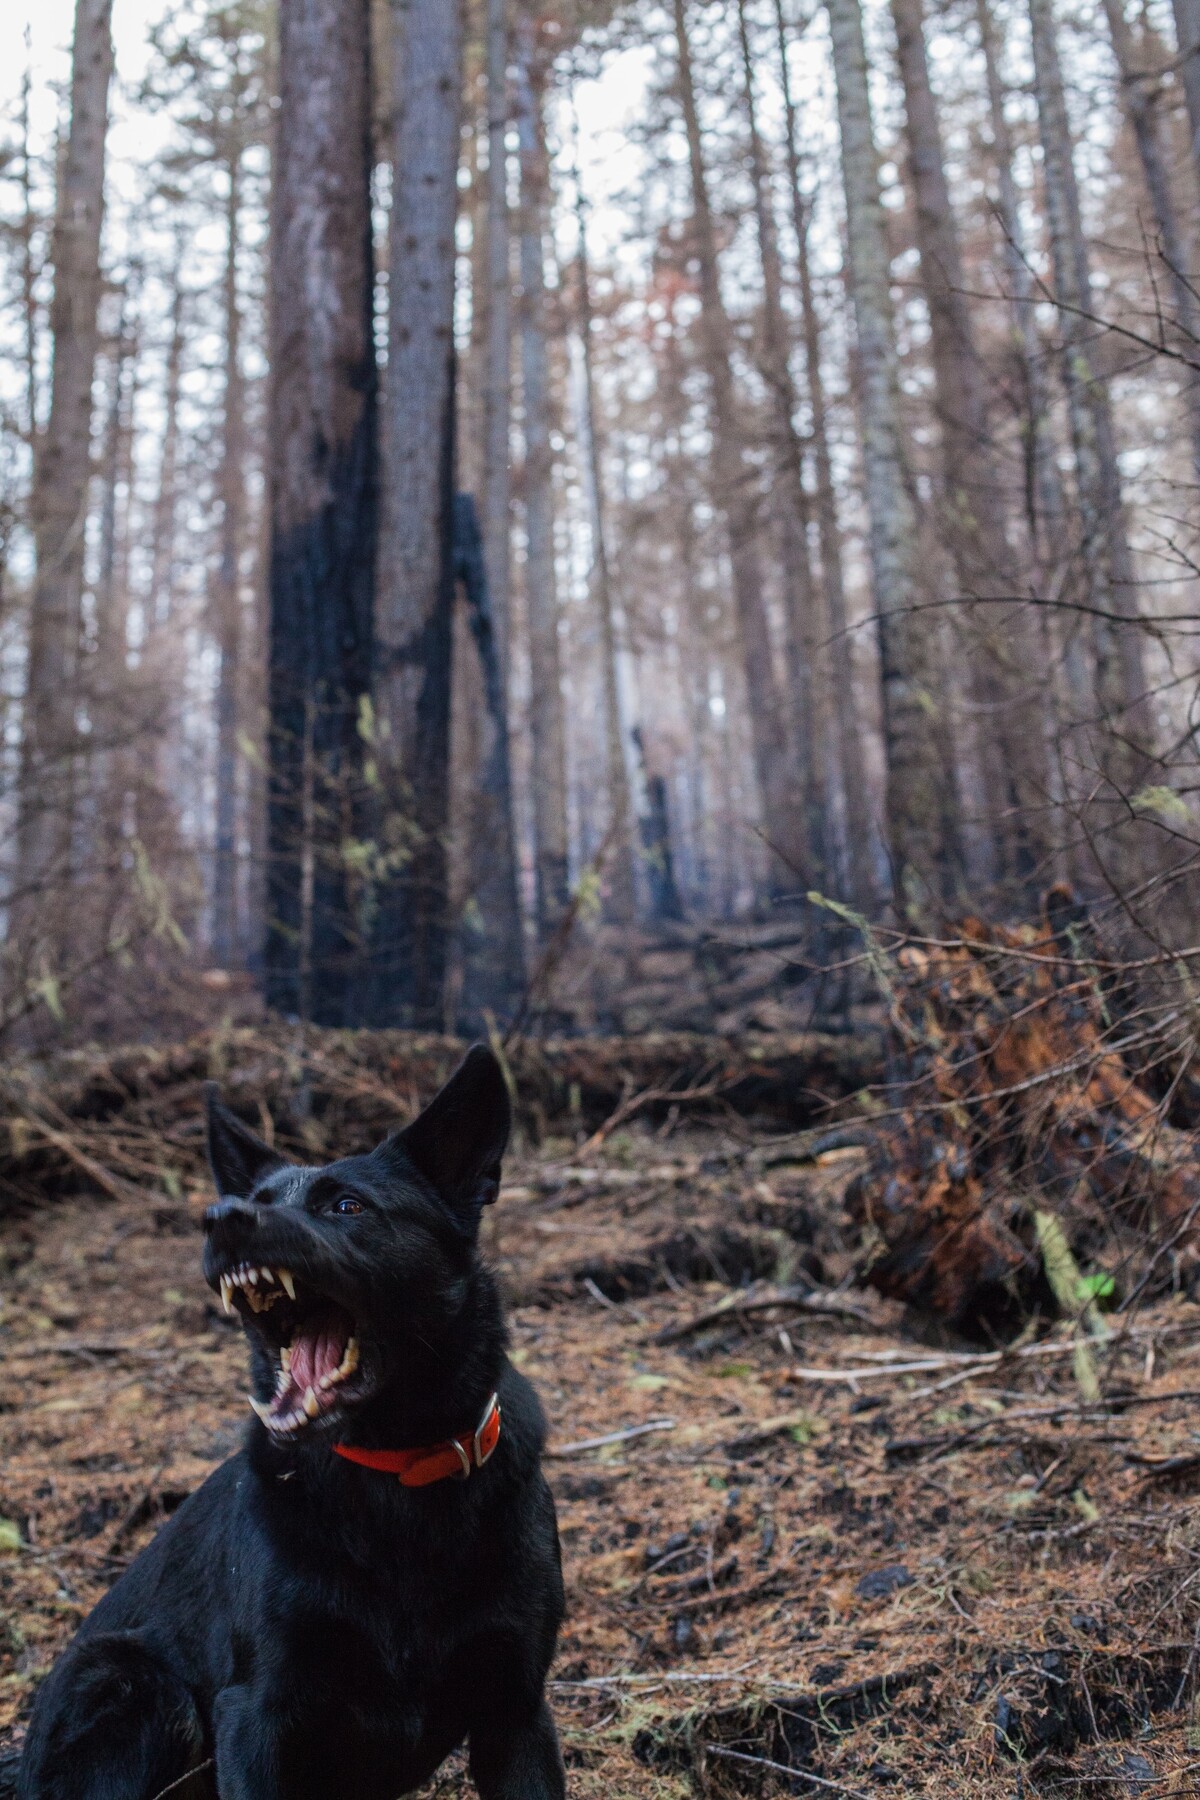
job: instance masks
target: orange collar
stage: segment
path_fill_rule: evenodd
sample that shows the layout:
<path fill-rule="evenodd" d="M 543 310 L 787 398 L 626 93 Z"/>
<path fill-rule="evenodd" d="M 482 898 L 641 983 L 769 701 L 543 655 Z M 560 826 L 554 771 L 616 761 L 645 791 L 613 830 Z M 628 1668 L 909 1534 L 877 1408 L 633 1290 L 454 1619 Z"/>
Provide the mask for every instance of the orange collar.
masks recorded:
<path fill-rule="evenodd" d="M 422 1487 L 449 1478 L 466 1481 L 474 1468 L 481 1468 L 494 1452 L 500 1435 L 501 1411 L 497 1396 L 493 1393 L 474 1432 L 424 1447 L 395 1450 L 371 1450 L 338 1443 L 333 1446 L 335 1452 L 347 1460 L 364 1467 L 394 1475 L 407 1487 Z"/>

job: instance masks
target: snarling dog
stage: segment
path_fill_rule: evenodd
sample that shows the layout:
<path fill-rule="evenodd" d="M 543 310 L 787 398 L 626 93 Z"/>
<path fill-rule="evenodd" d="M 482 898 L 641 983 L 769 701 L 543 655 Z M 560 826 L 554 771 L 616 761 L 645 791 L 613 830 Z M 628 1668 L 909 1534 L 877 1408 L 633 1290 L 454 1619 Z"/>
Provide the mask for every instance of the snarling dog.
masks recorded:
<path fill-rule="evenodd" d="M 207 1141 L 218 1197 L 205 1216 L 204 1276 L 247 1328 L 255 1410 L 243 1447 L 194 1493 L 93 1611 L 38 1693 L 17 1782 L 20 1800 L 152 1800 L 166 1789 L 229 1800 L 392 1800 L 424 1783 L 457 1745 L 468 1743 L 471 1774 L 483 1800 L 554 1800 L 565 1793 L 561 1757 L 543 1690 L 563 1607 L 555 1510 L 539 1464 L 545 1426 L 534 1391 L 508 1361 L 499 1295 L 476 1249 L 481 1208 L 495 1199 L 511 1114 L 502 1071 L 491 1052 L 478 1046 L 424 1113 L 373 1152 L 320 1167 L 293 1166 L 258 1139 L 210 1092 Z"/>

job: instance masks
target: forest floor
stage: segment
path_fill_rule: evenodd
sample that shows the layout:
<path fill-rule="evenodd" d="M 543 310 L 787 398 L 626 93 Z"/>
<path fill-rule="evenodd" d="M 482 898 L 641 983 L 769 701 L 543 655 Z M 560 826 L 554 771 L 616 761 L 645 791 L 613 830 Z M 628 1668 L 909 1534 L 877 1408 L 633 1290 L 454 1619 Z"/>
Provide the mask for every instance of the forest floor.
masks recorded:
<path fill-rule="evenodd" d="M 569 1605 L 552 1687 L 574 1797 L 757 1793 L 956 1796 L 1200 1794 L 1200 1735 L 1187 1712 L 1200 1670 L 1200 1307 L 1175 1298 L 1119 1320 L 1098 1359 L 1105 1402 L 1082 1402 L 1066 1336 L 1029 1333 L 1002 1357 L 968 1361 L 973 1348 L 854 1285 L 841 1195 L 863 1152 L 851 1147 L 788 1163 L 762 1155 L 763 1134 L 736 1122 L 661 1135 L 634 1123 L 581 1162 L 574 1140 L 549 1138 L 511 1158 L 500 1202 L 487 1217 L 488 1253 L 508 1288 L 514 1359 L 537 1384 L 548 1413 Z M 38 1680 L 91 1605 L 171 1511 L 238 1442 L 246 1421 L 243 1345 L 200 1280 L 198 1217 L 207 1196 L 197 1168 L 176 1194 L 82 1191 L 5 1221 L 0 1353 L 0 1741 L 21 1724 Z M 816 1272 L 841 1311 L 812 1311 L 777 1294 L 799 1267 Z M 471 1790 L 458 1760 L 429 1792 L 450 1798 Z"/>

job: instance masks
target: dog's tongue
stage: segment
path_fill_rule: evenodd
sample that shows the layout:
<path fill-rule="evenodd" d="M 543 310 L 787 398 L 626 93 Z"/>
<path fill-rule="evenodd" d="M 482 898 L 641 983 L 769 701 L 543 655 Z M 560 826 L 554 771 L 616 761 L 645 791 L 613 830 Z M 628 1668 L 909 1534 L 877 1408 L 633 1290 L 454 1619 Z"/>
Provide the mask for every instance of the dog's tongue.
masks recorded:
<path fill-rule="evenodd" d="M 309 1386 L 320 1392 L 322 1378 L 336 1372 L 341 1363 L 349 1339 L 349 1322 L 340 1316 L 335 1315 L 325 1320 L 312 1332 L 299 1334 L 292 1344 L 290 1374 L 292 1383 L 302 1396 Z"/>
<path fill-rule="evenodd" d="M 333 1405 L 336 1391 L 332 1385 L 322 1387 L 323 1379 L 334 1375 L 340 1369 L 353 1329 L 351 1319 L 339 1309 L 331 1308 L 306 1328 L 302 1328 L 292 1342 L 287 1378 L 272 1400 L 270 1410 L 275 1419 L 285 1420 L 304 1406 L 306 1394 L 311 1388 L 321 1412 Z"/>

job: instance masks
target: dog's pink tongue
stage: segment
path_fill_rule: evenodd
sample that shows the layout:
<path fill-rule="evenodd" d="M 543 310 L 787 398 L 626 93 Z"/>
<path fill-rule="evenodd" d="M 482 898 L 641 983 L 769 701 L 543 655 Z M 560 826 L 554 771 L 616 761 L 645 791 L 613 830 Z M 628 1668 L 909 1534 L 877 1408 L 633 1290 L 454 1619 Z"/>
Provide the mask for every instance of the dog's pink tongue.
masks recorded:
<path fill-rule="evenodd" d="M 298 1335 L 292 1346 L 290 1370 L 291 1381 L 302 1395 L 309 1386 L 319 1392 L 323 1377 L 334 1374 L 340 1366 L 348 1343 L 348 1333 L 340 1319 L 324 1323 L 315 1333 Z"/>

